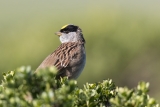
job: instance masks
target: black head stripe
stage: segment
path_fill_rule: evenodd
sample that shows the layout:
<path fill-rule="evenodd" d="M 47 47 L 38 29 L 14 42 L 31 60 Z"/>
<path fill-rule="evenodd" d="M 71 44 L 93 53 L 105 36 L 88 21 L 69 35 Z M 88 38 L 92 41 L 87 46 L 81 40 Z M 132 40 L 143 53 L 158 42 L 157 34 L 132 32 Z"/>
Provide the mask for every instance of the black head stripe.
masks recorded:
<path fill-rule="evenodd" d="M 76 32 L 78 28 L 78 26 L 73 25 L 69 25 L 65 27 L 60 30 L 60 32 L 67 33 L 72 32 Z"/>

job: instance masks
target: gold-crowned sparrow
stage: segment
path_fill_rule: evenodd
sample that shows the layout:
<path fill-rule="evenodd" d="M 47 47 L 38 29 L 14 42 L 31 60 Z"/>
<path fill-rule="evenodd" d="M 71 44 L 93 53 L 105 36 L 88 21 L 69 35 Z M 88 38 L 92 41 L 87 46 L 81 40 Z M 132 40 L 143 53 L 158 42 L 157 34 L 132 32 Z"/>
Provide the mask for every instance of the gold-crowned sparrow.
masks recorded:
<path fill-rule="evenodd" d="M 44 59 L 44 60 L 39 66 L 36 71 L 40 69 L 52 66 L 54 66 L 56 67 L 58 71 L 57 78 L 63 77 L 66 76 L 70 79 L 74 79 L 78 78 L 78 77 L 82 71 L 85 65 L 86 59 L 85 46 L 85 40 L 83 36 L 82 31 L 79 27 L 71 24 L 70 24 L 63 26 L 60 30 L 60 31 L 55 34 L 59 36 L 61 43 L 61 44 L 56 50 Z"/>

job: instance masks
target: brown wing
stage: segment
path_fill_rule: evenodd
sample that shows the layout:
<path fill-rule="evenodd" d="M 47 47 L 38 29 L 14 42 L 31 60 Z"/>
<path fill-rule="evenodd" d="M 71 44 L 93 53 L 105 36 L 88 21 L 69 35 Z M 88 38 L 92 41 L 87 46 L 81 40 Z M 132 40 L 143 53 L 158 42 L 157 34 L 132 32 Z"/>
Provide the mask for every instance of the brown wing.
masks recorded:
<path fill-rule="evenodd" d="M 74 43 L 72 42 L 68 42 L 70 43 L 63 43 L 51 54 L 44 59 L 44 60 L 37 69 L 45 68 L 51 66 L 53 66 L 54 65 L 58 70 L 59 71 L 68 66 L 74 55 L 76 55 L 76 49 L 78 48 L 76 48 L 79 44 L 74 42 Z"/>

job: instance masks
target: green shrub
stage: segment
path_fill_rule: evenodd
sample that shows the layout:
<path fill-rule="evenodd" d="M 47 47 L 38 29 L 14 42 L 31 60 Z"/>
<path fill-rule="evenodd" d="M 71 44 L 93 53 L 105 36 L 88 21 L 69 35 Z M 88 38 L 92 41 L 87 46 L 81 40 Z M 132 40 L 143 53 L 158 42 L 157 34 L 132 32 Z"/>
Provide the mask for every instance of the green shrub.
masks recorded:
<path fill-rule="evenodd" d="M 116 87 L 114 83 L 110 79 L 102 81 L 102 82 L 95 83 L 89 84 L 91 83 L 86 83 L 83 89 L 78 88 L 76 80 L 69 80 L 65 77 L 58 80 L 55 79 L 56 73 L 57 73 L 55 68 L 53 67 L 46 69 L 38 71 L 40 72 L 35 73 L 31 69 L 30 67 L 21 67 L 17 69 L 3 74 L 4 79 L 3 79 L 1 84 L 0 87 L 0 107 L 110 107 L 108 106 L 115 107 L 158 107 L 160 106 L 156 103 L 155 99 L 148 97 L 150 96 L 146 93 L 148 92 L 149 83 L 141 82 L 139 84 L 136 89 L 131 89 L 131 90 L 125 87 Z"/>

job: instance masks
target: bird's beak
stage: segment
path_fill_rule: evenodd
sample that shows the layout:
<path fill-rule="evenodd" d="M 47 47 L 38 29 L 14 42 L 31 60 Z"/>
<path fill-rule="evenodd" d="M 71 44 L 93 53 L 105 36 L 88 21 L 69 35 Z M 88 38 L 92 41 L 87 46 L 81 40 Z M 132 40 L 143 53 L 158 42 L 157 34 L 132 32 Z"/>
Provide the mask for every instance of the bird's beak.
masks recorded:
<path fill-rule="evenodd" d="M 60 32 L 56 32 L 55 35 L 60 36 L 63 34 Z"/>

